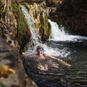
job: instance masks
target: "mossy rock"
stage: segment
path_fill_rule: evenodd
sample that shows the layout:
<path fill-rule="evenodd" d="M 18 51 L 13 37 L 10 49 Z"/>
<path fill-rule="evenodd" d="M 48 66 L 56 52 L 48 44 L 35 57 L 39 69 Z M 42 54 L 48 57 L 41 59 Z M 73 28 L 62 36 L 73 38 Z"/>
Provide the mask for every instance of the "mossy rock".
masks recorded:
<path fill-rule="evenodd" d="M 51 27 L 48 21 L 48 19 L 45 14 L 42 8 L 39 4 L 35 3 L 34 2 L 31 6 L 31 3 L 29 6 L 29 3 L 23 2 L 22 4 L 27 8 L 32 19 L 34 23 L 37 30 L 38 32 L 39 30 L 38 34 L 41 36 L 41 40 L 44 41 L 48 39 L 50 34 L 51 34 Z"/>
<path fill-rule="evenodd" d="M 48 23 L 48 18 L 46 16 L 42 16 L 40 17 L 41 25 L 42 26 L 39 28 L 43 30 L 40 30 L 40 35 L 42 35 L 42 39 L 43 41 L 49 38 L 49 37 L 51 33 L 51 26 L 49 22 Z"/>
<path fill-rule="evenodd" d="M 14 14 L 17 21 L 17 32 L 16 39 L 18 40 L 20 47 L 20 52 L 24 49 L 25 45 L 30 41 L 31 34 L 29 28 L 25 17 L 21 9 L 20 5 L 16 0 L 12 0 L 12 9 Z"/>
<path fill-rule="evenodd" d="M 0 87 L 5 87 L 3 83 L 0 82 Z"/>

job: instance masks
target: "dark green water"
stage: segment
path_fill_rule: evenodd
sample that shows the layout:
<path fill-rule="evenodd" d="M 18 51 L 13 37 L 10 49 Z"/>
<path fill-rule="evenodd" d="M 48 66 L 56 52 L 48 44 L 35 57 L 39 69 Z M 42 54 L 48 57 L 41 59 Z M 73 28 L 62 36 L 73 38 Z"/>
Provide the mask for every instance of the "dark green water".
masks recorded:
<path fill-rule="evenodd" d="M 49 41 L 48 40 L 47 45 L 53 48 L 55 48 L 59 50 L 59 51 L 64 49 L 65 50 L 67 51 L 64 53 L 70 53 L 65 57 L 57 56 L 63 59 L 65 61 L 66 61 L 72 65 L 70 68 L 67 68 L 65 67 L 60 64 L 60 67 L 58 69 L 54 70 L 47 71 L 45 72 L 40 72 L 39 74 L 38 70 L 33 69 L 29 64 L 30 60 L 28 60 L 28 58 L 24 60 L 22 61 L 24 61 L 24 65 L 27 72 L 36 83 L 38 86 L 39 87 L 87 87 L 87 41 L 73 42 L 68 42 L 70 41 L 64 42 L 59 42 Z"/>
<path fill-rule="evenodd" d="M 68 80 L 68 83 L 70 87 L 87 87 L 87 41 L 73 42 L 52 42 L 54 41 L 50 42 L 50 45 L 48 42 L 48 45 L 52 46 L 54 43 L 54 48 L 56 46 L 57 49 L 58 47 L 61 51 L 61 49 L 65 49 L 66 47 L 67 51 L 66 49 L 66 53 L 69 52 L 71 53 L 66 57 L 64 57 L 64 60 L 68 60 L 66 61 L 72 65 L 71 68 L 67 69 L 63 68 L 65 74 Z"/>

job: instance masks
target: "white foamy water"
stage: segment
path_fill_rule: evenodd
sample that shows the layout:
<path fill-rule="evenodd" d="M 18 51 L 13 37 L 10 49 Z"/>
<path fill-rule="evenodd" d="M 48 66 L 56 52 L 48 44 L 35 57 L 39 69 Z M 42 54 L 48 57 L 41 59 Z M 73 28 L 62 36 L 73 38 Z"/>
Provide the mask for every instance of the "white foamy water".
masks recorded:
<path fill-rule="evenodd" d="M 46 53 L 51 55 L 65 57 L 69 55 L 70 53 L 71 52 L 67 52 L 66 49 L 61 49 L 61 50 L 57 48 L 58 49 L 50 47 L 48 45 L 41 43 L 40 38 L 40 36 L 38 34 L 37 29 L 36 29 L 33 21 L 31 17 L 28 12 L 28 11 L 25 6 L 21 5 L 22 10 L 24 14 L 28 24 L 32 35 L 32 42 L 29 46 L 28 50 L 25 52 L 29 54 L 30 53 L 32 53 L 36 52 L 36 48 L 39 44 L 40 45 L 44 48 L 45 52 Z M 67 36 L 69 36 L 67 33 L 66 35 L 63 29 L 61 33 L 61 31 L 58 27 L 58 26 L 54 21 L 53 23 L 50 19 L 49 22 L 50 22 L 52 29 L 52 34 L 50 39 L 58 41 L 59 40 L 66 40 Z M 68 37 L 68 40 L 72 39 Z M 30 48 L 33 47 L 33 49 Z"/>
<path fill-rule="evenodd" d="M 63 27 L 60 29 L 57 23 L 50 20 L 49 19 L 49 23 L 51 24 L 52 29 L 52 33 L 49 39 L 49 40 L 58 41 L 74 41 L 83 40 L 87 40 L 87 37 L 82 36 L 70 35 L 67 33 L 66 34 Z"/>

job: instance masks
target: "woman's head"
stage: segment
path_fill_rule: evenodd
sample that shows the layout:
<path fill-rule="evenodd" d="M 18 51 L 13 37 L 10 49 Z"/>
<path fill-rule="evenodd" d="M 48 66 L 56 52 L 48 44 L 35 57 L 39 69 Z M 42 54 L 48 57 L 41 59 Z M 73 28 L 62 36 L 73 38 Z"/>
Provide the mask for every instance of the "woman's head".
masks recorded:
<path fill-rule="evenodd" d="M 37 50 L 36 48 L 37 53 L 42 52 L 44 53 L 44 51 L 43 47 L 39 45 L 38 47 L 37 45 Z"/>

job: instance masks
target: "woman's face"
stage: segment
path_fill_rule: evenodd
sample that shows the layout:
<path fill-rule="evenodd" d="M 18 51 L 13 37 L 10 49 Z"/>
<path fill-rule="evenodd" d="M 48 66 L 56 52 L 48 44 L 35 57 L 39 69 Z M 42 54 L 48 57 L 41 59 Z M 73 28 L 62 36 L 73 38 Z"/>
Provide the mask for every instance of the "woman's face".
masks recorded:
<path fill-rule="evenodd" d="M 38 52 L 39 54 L 43 54 L 45 52 L 41 49 L 39 49 Z"/>

